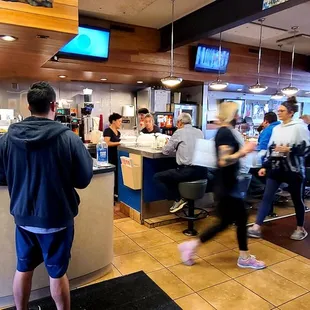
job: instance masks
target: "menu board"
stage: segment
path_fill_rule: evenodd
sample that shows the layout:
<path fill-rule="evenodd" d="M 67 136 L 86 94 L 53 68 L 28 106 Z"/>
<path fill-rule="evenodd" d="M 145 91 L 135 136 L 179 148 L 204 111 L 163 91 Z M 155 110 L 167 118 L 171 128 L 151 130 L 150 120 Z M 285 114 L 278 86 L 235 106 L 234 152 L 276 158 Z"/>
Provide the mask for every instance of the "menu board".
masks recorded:
<path fill-rule="evenodd" d="M 170 91 L 162 90 L 155 90 L 154 101 L 155 105 L 154 106 L 154 111 L 157 112 L 166 112 L 167 110 L 167 104 L 171 103 L 170 102 Z"/>
<path fill-rule="evenodd" d="M 280 4 L 289 1 L 287 0 L 264 0 L 263 3 L 263 10 L 265 10 Z"/>

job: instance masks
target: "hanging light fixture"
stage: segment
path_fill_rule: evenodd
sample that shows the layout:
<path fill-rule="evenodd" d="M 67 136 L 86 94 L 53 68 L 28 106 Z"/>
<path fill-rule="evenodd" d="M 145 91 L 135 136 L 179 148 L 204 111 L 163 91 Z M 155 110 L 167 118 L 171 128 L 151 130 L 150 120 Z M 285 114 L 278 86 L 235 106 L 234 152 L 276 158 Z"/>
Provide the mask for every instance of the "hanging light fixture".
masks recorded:
<path fill-rule="evenodd" d="M 249 91 L 253 92 L 254 93 L 260 93 L 265 91 L 268 87 L 264 85 L 260 84 L 260 72 L 262 53 L 262 42 L 263 26 L 263 22 L 266 20 L 263 18 L 258 20 L 261 24 L 260 29 L 260 36 L 259 49 L 258 68 L 257 73 L 258 75 L 257 82 L 256 84 L 249 87 Z"/>
<path fill-rule="evenodd" d="M 171 50 L 170 57 L 171 55 L 170 64 L 170 75 L 167 77 L 161 79 L 162 84 L 163 84 L 168 87 L 174 87 L 180 84 L 183 80 L 181 77 L 178 77 L 174 76 L 174 16 L 175 4 L 175 0 L 171 0 L 172 2 L 172 14 L 171 33 Z"/>
<path fill-rule="evenodd" d="M 220 79 L 221 71 L 221 62 L 222 44 L 222 31 L 220 34 L 219 57 L 218 55 L 218 65 L 219 67 L 217 80 L 214 81 L 209 84 L 209 87 L 214 90 L 223 90 L 229 85 L 228 83 L 223 81 Z"/>
<path fill-rule="evenodd" d="M 299 91 L 299 89 L 293 86 L 293 75 L 294 67 L 295 51 L 296 45 L 295 40 L 296 34 L 298 31 L 299 26 L 295 26 L 291 28 L 293 30 L 294 34 L 294 41 L 292 53 L 291 73 L 290 85 L 289 86 L 282 89 L 282 93 L 287 96 L 289 97 L 294 95 L 298 93 Z"/>
<path fill-rule="evenodd" d="M 279 89 L 280 85 L 281 73 L 281 68 L 282 52 L 282 44 L 280 44 L 279 47 L 280 48 L 279 55 L 278 72 L 278 78 L 277 87 L 277 91 L 273 96 L 272 94 L 271 99 L 276 100 L 281 100 L 283 98 L 283 94 Z"/>

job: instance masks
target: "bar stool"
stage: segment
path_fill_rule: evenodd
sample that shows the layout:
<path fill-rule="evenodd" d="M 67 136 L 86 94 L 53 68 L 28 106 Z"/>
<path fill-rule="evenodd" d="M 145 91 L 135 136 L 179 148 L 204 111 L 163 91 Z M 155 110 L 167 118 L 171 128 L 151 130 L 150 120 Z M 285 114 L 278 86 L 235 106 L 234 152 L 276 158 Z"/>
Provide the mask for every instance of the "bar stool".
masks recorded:
<path fill-rule="evenodd" d="M 199 181 L 187 182 L 183 182 L 179 184 L 179 192 L 182 198 L 186 199 L 188 201 L 186 206 L 179 212 L 176 215 L 188 221 L 188 228 L 182 232 L 188 236 L 195 236 L 199 233 L 194 229 L 194 222 L 200 219 L 206 218 L 208 216 L 208 212 L 201 208 L 195 208 L 195 200 L 202 199 L 206 191 L 208 180 L 197 180 Z M 198 210 L 199 212 L 194 212 Z"/>

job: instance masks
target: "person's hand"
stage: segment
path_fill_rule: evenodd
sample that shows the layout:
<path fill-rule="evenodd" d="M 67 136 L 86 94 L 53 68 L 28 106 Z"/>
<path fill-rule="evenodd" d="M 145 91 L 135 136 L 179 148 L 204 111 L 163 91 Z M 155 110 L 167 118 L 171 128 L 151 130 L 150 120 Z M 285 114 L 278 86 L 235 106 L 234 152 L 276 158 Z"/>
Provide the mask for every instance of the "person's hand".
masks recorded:
<path fill-rule="evenodd" d="M 300 117 L 308 126 L 310 123 L 310 115 L 304 115 Z"/>
<path fill-rule="evenodd" d="M 242 153 L 247 154 L 252 152 L 256 149 L 257 145 L 255 142 L 246 142 L 242 149 L 241 150 Z"/>
<path fill-rule="evenodd" d="M 276 146 L 275 149 L 276 152 L 283 153 L 289 153 L 290 151 L 290 147 L 286 146 Z"/>
<path fill-rule="evenodd" d="M 266 175 L 266 170 L 267 169 L 263 168 L 259 170 L 258 175 L 261 177 L 265 177 Z"/>

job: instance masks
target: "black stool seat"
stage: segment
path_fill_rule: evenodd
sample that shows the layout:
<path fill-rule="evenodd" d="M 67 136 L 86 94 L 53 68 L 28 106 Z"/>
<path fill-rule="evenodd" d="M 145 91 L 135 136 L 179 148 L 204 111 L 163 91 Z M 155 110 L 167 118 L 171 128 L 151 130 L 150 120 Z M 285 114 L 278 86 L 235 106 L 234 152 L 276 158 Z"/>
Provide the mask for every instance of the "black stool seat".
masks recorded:
<path fill-rule="evenodd" d="M 179 184 L 179 192 L 182 198 L 186 199 L 188 202 L 187 204 L 177 215 L 181 218 L 188 220 L 188 229 L 183 231 L 184 234 L 190 236 L 194 236 L 198 234 L 194 227 L 194 221 L 207 217 L 208 213 L 207 211 L 201 208 L 195 208 L 194 204 L 196 200 L 203 198 L 207 188 L 208 180 L 204 179 L 205 180 L 201 180 L 189 182 L 183 182 Z"/>

